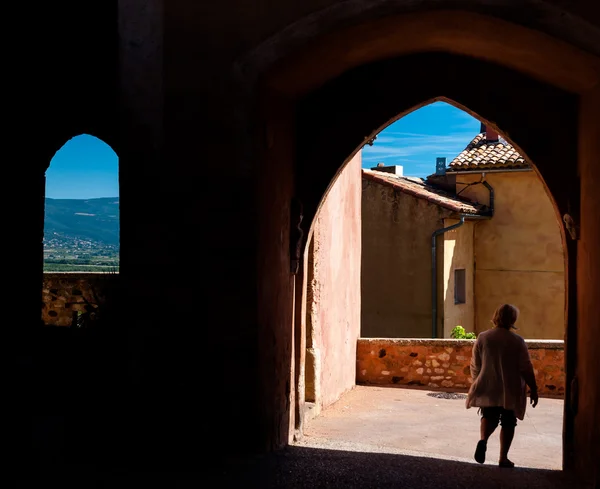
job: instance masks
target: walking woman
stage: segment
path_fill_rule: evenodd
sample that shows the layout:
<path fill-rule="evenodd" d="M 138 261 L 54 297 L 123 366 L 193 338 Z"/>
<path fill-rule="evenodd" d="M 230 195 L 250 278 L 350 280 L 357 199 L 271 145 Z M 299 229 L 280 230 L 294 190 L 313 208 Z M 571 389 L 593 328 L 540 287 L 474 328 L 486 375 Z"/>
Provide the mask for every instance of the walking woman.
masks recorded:
<path fill-rule="evenodd" d="M 503 304 L 496 310 L 492 319 L 493 327 L 478 336 L 473 347 L 470 370 L 473 382 L 469 391 L 466 402 L 466 408 L 478 407 L 481 415 L 480 428 L 480 440 L 477 445 L 474 457 L 478 463 L 484 463 L 487 449 L 487 441 L 500 423 L 501 426 L 499 467 L 514 467 L 514 463 L 508 459 L 508 454 L 514 435 L 517 419 L 524 420 L 527 401 L 526 390 L 529 386 L 531 406 L 535 408 L 538 402 L 537 387 L 533 368 L 527 346 L 523 338 L 512 331 L 518 318 L 519 312 L 515 305 Z"/>

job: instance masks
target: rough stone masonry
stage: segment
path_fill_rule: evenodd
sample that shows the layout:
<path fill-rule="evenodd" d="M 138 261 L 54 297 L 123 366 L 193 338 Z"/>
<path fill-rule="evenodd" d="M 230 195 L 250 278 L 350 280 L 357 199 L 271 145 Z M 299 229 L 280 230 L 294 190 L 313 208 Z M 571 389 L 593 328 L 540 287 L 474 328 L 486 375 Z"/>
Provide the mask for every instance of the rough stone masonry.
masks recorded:
<path fill-rule="evenodd" d="M 420 387 L 435 390 L 449 390 L 457 392 L 467 392 L 471 382 L 470 370 L 471 352 L 475 340 L 434 339 L 359 339 L 357 349 L 357 384 L 391 385 Z M 563 398 L 565 389 L 564 358 L 564 342 L 560 340 L 526 340 L 534 368 L 540 396 Z"/>

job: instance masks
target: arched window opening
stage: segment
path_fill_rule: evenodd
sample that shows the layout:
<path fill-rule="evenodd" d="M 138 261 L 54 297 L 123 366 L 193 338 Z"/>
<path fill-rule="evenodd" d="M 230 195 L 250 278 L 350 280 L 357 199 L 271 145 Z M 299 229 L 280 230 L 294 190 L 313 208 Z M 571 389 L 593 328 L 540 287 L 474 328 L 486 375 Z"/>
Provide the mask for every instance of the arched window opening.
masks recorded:
<path fill-rule="evenodd" d="M 46 173 L 46 191 L 43 247 L 44 259 L 43 304 L 42 318 L 46 325 L 80 327 L 98 307 L 105 290 L 107 281 L 119 271 L 119 255 L 120 243 L 118 157 L 111 147 L 96 137 L 87 134 L 83 134 L 69 140 L 53 157 Z"/>

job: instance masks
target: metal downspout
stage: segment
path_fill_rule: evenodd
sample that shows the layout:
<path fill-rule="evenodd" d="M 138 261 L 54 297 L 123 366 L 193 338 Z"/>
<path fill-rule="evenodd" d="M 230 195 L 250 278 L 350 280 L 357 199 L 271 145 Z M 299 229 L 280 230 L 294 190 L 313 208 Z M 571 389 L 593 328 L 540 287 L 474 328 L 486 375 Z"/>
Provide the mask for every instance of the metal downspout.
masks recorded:
<path fill-rule="evenodd" d="M 432 338 L 437 338 L 437 249 L 436 242 L 439 235 L 457 228 L 463 225 L 465 221 L 465 214 L 460 214 L 458 223 L 452 225 L 444 228 L 438 229 L 433 232 L 431 237 L 432 277 L 432 287 L 431 291 L 432 301 Z"/>
<path fill-rule="evenodd" d="M 432 272 L 432 288 L 431 292 L 432 302 L 432 338 L 437 338 L 437 237 L 444 233 L 457 228 L 463 225 L 466 217 L 473 219 L 491 219 L 494 214 L 495 197 L 493 188 L 487 181 L 483 180 L 480 183 L 484 185 L 489 191 L 489 211 L 484 215 L 459 214 L 459 222 L 448 227 L 439 229 L 433 232 L 431 240 Z M 482 178 L 485 178 L 485 172 L 482 173 Z"/>

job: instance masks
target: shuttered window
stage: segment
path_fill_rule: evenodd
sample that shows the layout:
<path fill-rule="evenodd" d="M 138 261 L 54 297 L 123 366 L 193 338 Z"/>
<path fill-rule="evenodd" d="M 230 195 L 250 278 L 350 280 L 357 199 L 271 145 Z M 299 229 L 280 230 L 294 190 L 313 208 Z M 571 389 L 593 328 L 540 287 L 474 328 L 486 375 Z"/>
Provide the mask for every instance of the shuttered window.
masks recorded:
<path fill-rule="evenodd" d="M 454 304 L 462 304 L 466 303 L 466 269 L 455 269 L 454 274 Z"/>

